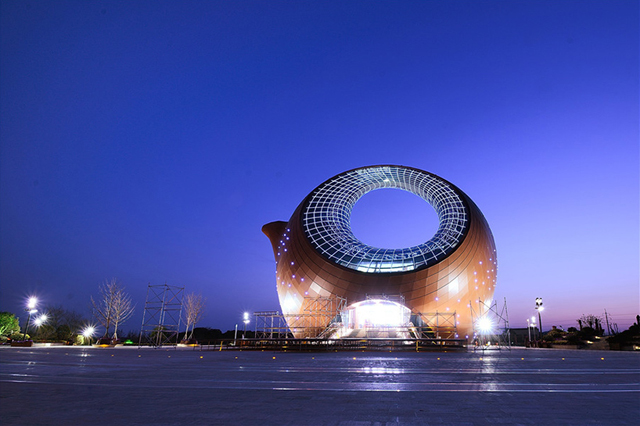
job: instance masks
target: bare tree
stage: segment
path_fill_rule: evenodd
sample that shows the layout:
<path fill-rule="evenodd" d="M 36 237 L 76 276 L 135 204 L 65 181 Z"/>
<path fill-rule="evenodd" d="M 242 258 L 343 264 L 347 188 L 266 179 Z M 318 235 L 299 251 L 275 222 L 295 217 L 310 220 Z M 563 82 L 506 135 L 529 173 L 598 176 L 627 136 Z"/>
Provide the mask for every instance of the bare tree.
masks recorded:
<path fill-rule="evenodd" d="M 597 329 L 600 322 L 601 322 L 601 318 L 595 315 L 591 314 L 585 315 L 583 314 L 581 318 L 578 320 L 579 324 L 585 325 L 594 329 Z"/>
<path fill-rule="evenodd" d="M 195 325 L 201 318 L 203 313 L 205 300 L 201 294 L 190 293 L 186 295 L 183 304 L 183 309 L 185 317 L 186 327 L 184 340 L 192 339 Z M 189 328 L 191 328 L 191 331 L 189 335 Z"/>
<path fill-rule="evenodd" d="M 123 287 L 118 282 L 115 278 L 105 282 L 99 289 L 100 297 L 97 301 L 91 298 L 94 314 L 99 322 L 106 328 L 104 337 L 108 337 L 111 326 L 114 325 L 114 330 L 113 339 L 117 339 L 117 332 L 118 326 L 129 318 L 132 314 L 134 310 L 134 306 L 129 295 L 125 292 Z"/>
<path fill-rule="evenodd" d="M 596 336 L 600 336 L 604 334 L 604 330 L 602 326 L 602 318 L 598 316 L 590 314 L 586 315 L 583 314 L 581 318 L 577 320 L 580 326 L 581 332 L 586 326 L 594 330 Z"/>
<path fill-rule="evenodd" d="M 130 296 L 126 293 L 122 287 L 116 294 L 114 301 L 114 305 L 113 309 L 114 313 L 113 317 L 114 329 L 114 334 L 113 338 L 117 340 L 117 333 L 119 325 L 127 320 L 133 313 L 135 307 L 132 302 Z"/>

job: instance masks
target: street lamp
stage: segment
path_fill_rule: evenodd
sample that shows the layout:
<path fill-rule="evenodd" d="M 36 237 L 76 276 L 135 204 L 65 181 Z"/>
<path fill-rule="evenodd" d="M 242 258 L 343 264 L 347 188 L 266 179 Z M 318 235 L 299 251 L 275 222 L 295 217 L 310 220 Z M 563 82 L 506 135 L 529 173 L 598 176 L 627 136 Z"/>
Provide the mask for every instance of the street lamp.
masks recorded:
<path fill-rule="evenodd" d="M 540 333 L 541 337 L 543 333 L 542 331 L 542 328 L 541 313 L 544 309 L 543 305 L 542 298 L 536 298 L 536 302 L 535 300 L 536 306 L 535 310 L 536 309 L 538 313 L 538 316 Z"/>
<path fill-rule="evenodd" d="M 34 325 L 38 328 L 45 324 L 48 318 L 49 317 L 45 314 L 42 314 L 33 321 Z M 41 340 L 43 336 L 39 336 L 39 337 Z"/>
<path fill-rule="evenodd" d="M 533 336 L 534 340 L 537 340 L 537 328 L 535 316 L 532 316 L 531 319 L 531 326 L 533 330 L 534 335 Z"/>
<path fill-rule="evenodd" d="M 531 341 L 531 326 L 530 321 L 527 317 L 527 321 L 528 337 L 530 343 Z"/>
<path fill-rule="evenodd" d="M 89 342 L 90 343 L 93 336 L 95 332 L 95 327 L 91 326 L 87 326 L 82 332 L 82 336 L 83 336 L 86 343 L 87 339 Z"/>
<path fill-rule="evenodd" d="M 34 320 L 34 324 L 38 327 L 39 327 L 45 323 L 47 322 L 48 316 L 45 314 L 43 314 Z"/>
<path fill-rule="evenodd" d="M 249 319 L 249 314 L 248 312 L 244 312 L 243 316 L 244 328 L 243 335 L 243 339 L 245 339 L 246 330 L 247 324 L 248 324 L 250 320 Z"/>
<path fill-rule="evenodd" d="M 31 315 L 37 313 L 37 309 L 35 309 L 35 308 L 37 304 L 37 298 L 35 297 L 30 297 L 28 300 L 27 306 L 25 310 L 28 314 L 28 318 L 23 335 L 23 341 L 27 340 L 26 339 L 26 335 L 28 330 Z"/>

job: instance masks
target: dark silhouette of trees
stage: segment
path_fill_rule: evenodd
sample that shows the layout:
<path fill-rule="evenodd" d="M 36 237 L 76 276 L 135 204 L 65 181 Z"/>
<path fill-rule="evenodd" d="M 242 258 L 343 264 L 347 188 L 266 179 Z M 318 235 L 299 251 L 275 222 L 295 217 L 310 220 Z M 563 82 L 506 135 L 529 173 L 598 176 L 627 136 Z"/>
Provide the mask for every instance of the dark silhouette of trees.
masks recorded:
<path fill-rule="evenodd" d="M 635 347 L 640 347 L 640 316 L 636 316 L 636 321 L 629 329 L 608 338 L 607 340 L 609 344 L 612 349 L 632 349 Z"/>
<path fill-rule="evenodd" d="M 587 315 L 583 315 L 580 319 L 577 320 L 580 326 L 580 331 L 587 335 L 596 336 L 601 336 L 604 334 L 604 330 L 602 326 L 602 318 L 591 314 Z M 584 330 L 586 329 L 592 329 L 590 330 Z"/>
<path fill-rule="evenodd" d="M 75 311 L 67 309 L 59 305 L 54 306 L 47 306 L 44 310 L 47 314 L 47 321 L 45 325 L 40 327 L 38 333 L 37 338 L 43 340 L 74 341 L 76 337 L 87 323 L 87 318 L 83 315 Z"/>

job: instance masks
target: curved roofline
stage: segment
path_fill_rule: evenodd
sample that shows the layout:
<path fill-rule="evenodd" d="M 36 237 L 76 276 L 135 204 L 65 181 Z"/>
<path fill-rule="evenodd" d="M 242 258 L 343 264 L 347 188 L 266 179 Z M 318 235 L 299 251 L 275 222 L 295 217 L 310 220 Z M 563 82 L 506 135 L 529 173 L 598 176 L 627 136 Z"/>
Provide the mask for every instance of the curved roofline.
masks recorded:
<path fill-rule="evenodd" d="M 303 212 L 307 209 L 308 205 L 312 198 L 322 187 L 340 176 L 360 170 L 388 167 L 406 169 L 429 175 L 447 184 L 460 199 L 469 215 L 468 221 L 468 225 L 464 227 L 462 234 L 456 246 L 457 248 L 466 240 L 471 224 L 471 214 L 480 211 L 473 201 L 459 188 L 447 180 L 437 175 L 418 168 L 408 166 L 392 164 L 380 164 L 354 168 L 340 173 L 327 179 L 313 189 L 303 200 L 295 210 L 294 215 L 298 213 L 298 220 L 305 237 L 304 239 L 315 252 L 324 259 L 339 268 L 367 276 L 373 275 L 378 276 L 386 276 L 408 274 L 423 270 L 443 261 L 456 252 L 455 248 L 447 253 L 435 263 L 426 262 L 422 265 L 414 269 L 402 271 L 376 272 L 367 272 L 348 267 L 341 264 L 330 258 L 318 250 L 310 241 L 305 229 Z M 412 248 L 411 247 L 397 249 L 402 250 Z M 388 188 L 393 189 L 404 190 L 400 188 Z"/>

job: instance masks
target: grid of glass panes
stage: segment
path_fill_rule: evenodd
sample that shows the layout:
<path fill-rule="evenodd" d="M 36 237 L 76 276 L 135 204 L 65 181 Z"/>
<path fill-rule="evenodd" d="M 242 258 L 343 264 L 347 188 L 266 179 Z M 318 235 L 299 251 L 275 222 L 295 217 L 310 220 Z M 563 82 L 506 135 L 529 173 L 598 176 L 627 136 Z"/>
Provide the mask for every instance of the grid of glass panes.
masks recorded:
<path fill-rule="evenodd" d="M 393 272 L 408 271 L 431 265 L 446 257 L 462 240 L 468 221 L 467 210 L 462 200 L 449 184 L 435 176 L 419 170 L 393 166 L 377 166 L 358 169 L 339 175 L 319 187 L 312 193 L 303 213 L 303 223 L 306 237 L 320 253 L 329 259 L 345 267 L 364 272 Z M 370 191 L 383 188 L 395 188 L 405 190 L 421 197 L 433 206 L 439 218 L 439 226 L 437 232 L 429 241 L 413 247 L 398 249 L 388 249 L 369 246 L 359 241 L 351 231 L 350 220 L 351 211 L 357 200 Z"/>

